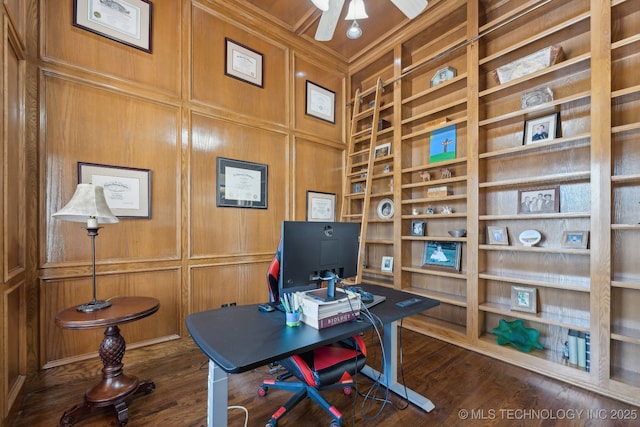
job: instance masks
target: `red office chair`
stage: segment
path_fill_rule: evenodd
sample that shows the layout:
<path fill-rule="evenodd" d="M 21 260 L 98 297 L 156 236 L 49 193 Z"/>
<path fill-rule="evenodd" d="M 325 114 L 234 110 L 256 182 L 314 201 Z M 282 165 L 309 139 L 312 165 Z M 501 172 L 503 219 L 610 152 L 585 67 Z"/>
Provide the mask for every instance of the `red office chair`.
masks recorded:
<path fill-rule="evenodd" d="M 265 427 L 276 427 L 279 420 L 297 404 L 308 397 L 317 403 L 332 416 L 331 427 L 341 427 L 343 418 L 342 414 L 321 396 L 320 391 L 329 389 L 342 388 L 345 394 L 350 394 L 353 384 L 353 380 L 351 376 L 362 369 L 366 362 L 366 347 L 361 337 L 357 335 L 345 340 L 300 354 L 291 356 L 278 363 L 300 381 L 286 381 L 279 379 L 265 379 L 257 392 L 261 396 L 265 396 L 269 388 L 275 388 L 297 392 L 288 401 L 275 412 L 267 423 Z M 268 285 L 271 302 L 279 302 L 278 281 L 280 269 L 280 249 L 279 247 L 267 273 Z"/>

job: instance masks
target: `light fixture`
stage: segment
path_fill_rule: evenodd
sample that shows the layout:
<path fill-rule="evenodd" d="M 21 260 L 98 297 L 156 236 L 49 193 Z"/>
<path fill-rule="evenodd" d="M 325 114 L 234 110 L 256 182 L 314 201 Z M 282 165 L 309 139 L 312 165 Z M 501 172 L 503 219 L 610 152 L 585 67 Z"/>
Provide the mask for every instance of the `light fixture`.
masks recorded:
<path fill-rule="evenodd" d="M 354 20 L 352 24 L 349 28 L 346 33 L 346 36 L 350 39 L 358 39 L 362 34 L 362 30 L 355 20 Z"/>
<path fill-rule="evenodd" d="M 120 221 L 111 211 L 105 199 L 103 187 L 91 184 L 78 184 L 74 194 L 70 201 L 61 209 L 52 215 L 59 219 L 74 222 L 87 222 L 86 228 L 88 236 L 91 238 L 92 254 L 92 273 L 93 295 L 92 301 L 78 306 L 77 310 L 83 312 L 90 312 L 100 310 L 111 306 L 111 302 L 107 301 L 99 301 L 96 297 L 96 278 L 95 255 L 95 238 L 98 234 L 100 228 L 97 224 L 104 223 L 116 223 Z"/>
<path fill-rule="evenodd" d="M 329 7 L 329 0 L 312 0 L 312 3 L 319 9 L 323 11 L 323 12 L 328 11 Z"/>
<path fill-rule="evenodd" d="M 350 2 L 348 11 L 345 20 L 352 20 L 363 19 L 368 18 L 365 8 L 364 4 L 364 0 L 351 0 Z"/>

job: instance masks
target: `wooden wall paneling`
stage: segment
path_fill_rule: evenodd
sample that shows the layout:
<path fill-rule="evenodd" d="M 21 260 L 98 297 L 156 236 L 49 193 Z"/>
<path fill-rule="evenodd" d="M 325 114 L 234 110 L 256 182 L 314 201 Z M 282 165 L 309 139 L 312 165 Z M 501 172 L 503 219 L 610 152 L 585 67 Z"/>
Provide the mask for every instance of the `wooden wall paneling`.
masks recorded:
<path fill-rule="evenodd" d="M 8 13 L 8 16 L 12 23 L 12 27 L 16 33 L 20 35 L 20 38 L 23 42 L 24 40 L 26 29 L 26 20 L 27 2 L 24 0 L 4 0 L 3 2 Z"/>
<path fill-rule="evenodd" d="M 180 292 L 181 272 L 179 268 L 168 268 L 149 271 L 103 274 L 97 275 L 97 295 L 99 299 L 107 299 L 117 296 L 149 296 L 159 299 L 160 309 L 153 315 L 138 321 L 120 325 L 121 332 L 127 343 L 128 347 L 171 339 L 179 336 L 181 327 Z M 85 330 L 68 330 L 59 328 L 55 323 L 55 315 L 62 310 L 92 300 L 92 284 L 90 274 L 80 277 L 70 277 L 42 280 L 40 284 L 41 302 L 41 318 L 42 366 L 47 367 L 65 363 L 65 359 L 94 357 L 103 338 L 104 328 Z"/>
<path fill-rule="evenodd" d="M 294 68 L 292 75 L 294 79 L 293 87 L 294 91 L 293 112 L 294 121 L 293 126 L 296 131 L 309 133 L 321 138 L 342 143 L 345 132 L 345 114 L 346 99 L 344 89 L 346 75 L 305 56 L 293 52 Z M 306 86 L 307 80 L 335 93 L 335 103 L 334 107 L 335 123 L 331 123 L 306 114 L 306 103 L 307 99 Z"/>
<path fill-rule="evenodd" d="M 344 148 L 340 146 L 334 146 L 313 141 L 301 137 L 295 138 L 294 157 L 292 161 L 294 169 L 294 177 L 292 181 L 295 187 L 295 200 L 293 220 L 304 221 L 307 213 L 306 200 L 306 191 L 316 191 L 336 194 L 336 221 L 340 212 L 342 196 L 342 181 L 344 162 Z"/>
<path fill-rule="evenodd" d="M 74 193 L 78 181 L 77 162 L 84 162 L 147 169 L 151 170 L 151 219 L 121 219 L 120 223 L 107 225 L 100 233 L 96 241 L 96 255 L 98 263 L 121 261 L 166 260 L 179 260 L 180 238 L 179 192 L 180 188 L 180 151 L 178 143 L 180 113 L 177 107 L 80 83 L 59 75 L 44 73 L 41 82 L 43 98 L 41 102 L 46 115 L 41 144 L 46 164 L 43 170 L 43 188 L 47 197 L 43 197 L 42 240 L 43 262 L 47 265 L 67 263 L 85 263 L 90 260 L 89 239 L 79 224 L 54 219 L 50 216 L 65 205 Z"/>
<path fill-rule="evenodd" d="M 25 86 L 26 66 L 24 48 L 24 37 L 20 30 L 24 31 L 24 6 L 11 2 L 9 13 L 14 15 L 0 14 L 2 41 L 0 47 L 0 55 L 2 66 L 0 89 L 1 98 L 0 111 L 0 187 L 1 191 L 0 210 L 0 256 L 1 260 L 0 271 L 1 282 L 0 291 L 2 298 L 0 302 L 0 399 L 0 420 L 4 420 L 12 408 L 25 383 L 27 372 L 26 281 L 25 283 L 27 250 L 26 231 L 26 211 L 25 118 Z M 21 29 L 14 26 L 21 25 Z"/>
<path fill-rule="evenodd" d="M 23 106 L 25 101 L 25 63 L 17 46 L 17 41 L 9 35 L 7 18 L 3 20 L 4 35 L 3 41 L 4 47 L 3 64 L 6 86 L 4 92 L 2 113 L 3 127 L 2 137 L 3 145 L 3 208 L 2 222 L 3 236 L 3 278 L 6 283 L 18 275 L 24 272 L 26 259 L 26 228 L 25 139 L 24 127 L 25 121 L 25 110 Z"/>
<path fill-rule="evenodd" d="M 190 313 L 219 308 L 224 304 L 230 304 L 234 302 L 240 305 L 264 302 L 268 301 L 266 274 L 270 258 L 268 262 L 242 262 L 192 267 L 191 272 L 192 297 Z M 273 251 L 275 253 L 275 244 Z"/>
<path fill-rule="evenodd" d="M 288 77 L 289 73 L 288 50 L 283 46 L 259 36 L 258 31 L 250 32 L 238 26 L 238 22 L 229 22 L 223 17 L 215 15 L 194 5 L 192 9 L 192 24 L 191 29 L 192 47 L 191 96 L 194 101 L 219 109 L 229 114 L 247 117 L 252 121 L 262 120 L 286 126 L 288 120 Z M 263 63 L 263 87 L 259 87 L 225 74 L 225 37 L 262 55 Z"/>
<path fill-rule="evenodd" d="M 122 81 L 127 81 L 174 96 L 179 96 L 181 87 L 181 62 L 175 59 L 180 58 L 181 46 L 181 1 L 159 2 L 154 0 L 152 8 L 152 33 L 151 42 L 152 52 L 148 53 L 77 27 L 73 26 L 73 1 L 63 2 L 40 1 L 40 14 L 42 21 L 40 35 L 41 56 L 49 61 L 74 67 L 82 71 L 112 77 Z"/>
<path fill-rule="evenodd" d="M 263 255 L 272 254 L 279 238 L 280 229 L 279 224 L 287 215 L 287 193 L 289 185 L 288 134 L 193 113 L 191 122 L 190 185 L 190 258 Z M 216 207 L 217 172 L 216 161 L 217 157 L 221 157 L 267 165 L 267 209 L 223 207 Z"/>
<path fill-rule="evenodd" d="M 27 350 L 26 345 L 26 282 L 21 281 L 15 285 L 4 289 L 2 302 L 4 308 L 0 313 L 5 313 L 2 320 L 3 330 L 1 336 L 3 336 L 3 355 L 0 360 L 4 360 L 2 367 L 5 379 L 2 383 L 2 396 L 7 406 L 0 415 L 5 416 L 14 403 L 22 389 L 27 377 L 26 354 Z"/>

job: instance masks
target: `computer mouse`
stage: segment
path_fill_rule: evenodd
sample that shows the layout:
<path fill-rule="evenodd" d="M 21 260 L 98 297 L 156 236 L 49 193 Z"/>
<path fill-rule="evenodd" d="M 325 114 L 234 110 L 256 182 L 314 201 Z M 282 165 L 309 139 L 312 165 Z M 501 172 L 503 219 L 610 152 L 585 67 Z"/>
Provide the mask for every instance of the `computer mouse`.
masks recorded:
<path fill-rule="evenodd" d="M 275 310 L 275 308 L 270 304 L 265 303 L 263 304 L 259 304 L 258 306 L 258 310 L 262 312 L 271 312 Z"/>
<path fill-rule="evenodd" d="M 373 294 L 370 293 L 361 289 L 359 292 L 359 293 L 361 297 L 361 301 L 365 303 L 371 302 L 375 299 L 374 298 Z"/>

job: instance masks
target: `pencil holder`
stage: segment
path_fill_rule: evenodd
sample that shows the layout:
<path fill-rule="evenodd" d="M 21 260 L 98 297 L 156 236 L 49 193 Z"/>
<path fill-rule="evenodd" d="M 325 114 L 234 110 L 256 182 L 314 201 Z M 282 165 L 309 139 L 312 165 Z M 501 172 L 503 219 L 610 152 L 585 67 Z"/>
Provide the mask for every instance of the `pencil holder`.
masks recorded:
<path fill-rule="evenodd" d="M 299 312 L 286 312 L 285 315 L 286 321 L 286 325 L 290 327 L 296 327 L 300 325 L 300 318 L 301 313 Z"/>

